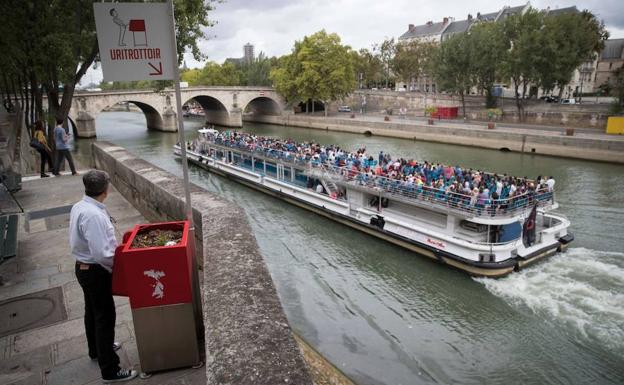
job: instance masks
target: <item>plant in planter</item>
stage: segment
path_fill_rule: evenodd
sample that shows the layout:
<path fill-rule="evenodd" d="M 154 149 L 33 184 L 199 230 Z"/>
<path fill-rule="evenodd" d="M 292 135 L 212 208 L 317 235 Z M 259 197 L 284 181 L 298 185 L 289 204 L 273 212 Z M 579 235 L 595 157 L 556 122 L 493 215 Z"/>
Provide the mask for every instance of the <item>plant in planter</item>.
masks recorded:
<path fill-rule="evenodd" d="M 493 129 L 495 128 L 495 124 L 494 122 L 495 120 L 499 120 L 502 116 L 503 113 L 501 109 L 497 108 L 491 108 L 487 110 L 487 116 L 489 121 L 488 124 L 488 129 Z"/>
<path fill-rule="evenodd" d="M 566 128 L 565 131 L 566 136 L 573 136 L 575 131 L 574 128 Z"/>
<path fill-rule="evenodd" d="M 437 107 L 433 106 L 427 106 L 425 109 L 425 115 L 428 116 L 428 123 L 429 125 L 433 125 L 434 124 L 434 120 L 433 117 L 437 114 L 438 110 Z"/>
<path fill-rule="evenodd" d="M 390 117 L 386 115 L 385 117 L 384 115 L 384 121 L 390 121 Z"/>

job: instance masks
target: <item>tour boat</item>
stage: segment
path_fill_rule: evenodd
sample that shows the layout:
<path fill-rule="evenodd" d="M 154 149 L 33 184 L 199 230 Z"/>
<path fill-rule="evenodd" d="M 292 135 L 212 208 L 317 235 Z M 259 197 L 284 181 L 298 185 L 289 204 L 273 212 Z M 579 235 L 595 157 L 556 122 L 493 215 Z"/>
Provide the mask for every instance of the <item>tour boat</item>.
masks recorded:
<path fill-rule="evenodd" d="M 298 159 L 286 152 L 257 148 L 253 150 L 230 141 L 220 139 L 213 135 L 202 133 L 194 144 L 187 144 L 187 158 L 189 162 L 209 171 L 235 180 L 243 184 L 410 250 L 446 265 L 465 271 L 474 276 L 501 277 L 566 249 L 574 237 L 568 230 L 570 223 L 566 217 L 553 211 L 558 207 L 552 191 L 542 190 L 483 205 L 469 204 L 466 195 L 450 194 L 429 187 L 409 188 L 397 185 L 396 181 L 378 176 L 372 179 L 350 169 Z M 178 143 L 174 148 L 174 154 L 181 157 L 181 149 Z"/>

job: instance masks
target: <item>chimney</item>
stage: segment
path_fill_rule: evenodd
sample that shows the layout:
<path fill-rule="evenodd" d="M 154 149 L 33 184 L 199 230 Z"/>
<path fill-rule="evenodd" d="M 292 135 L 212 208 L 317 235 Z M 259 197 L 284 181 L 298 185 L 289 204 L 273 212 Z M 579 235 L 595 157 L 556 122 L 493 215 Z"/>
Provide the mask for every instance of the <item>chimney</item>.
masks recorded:
<path fill-rule="evenodd" d="M 446 25 L 448 23 L 449 19 L 448 17 L 444 17 L 443 20 L 443 25 Z"/>
<path fill-rule="evenodd" d="M 414 24 L 409 24 L 408 26 L 408 30 L 410 31 L 414 30 L 414 26 L 415 28 Z"/>

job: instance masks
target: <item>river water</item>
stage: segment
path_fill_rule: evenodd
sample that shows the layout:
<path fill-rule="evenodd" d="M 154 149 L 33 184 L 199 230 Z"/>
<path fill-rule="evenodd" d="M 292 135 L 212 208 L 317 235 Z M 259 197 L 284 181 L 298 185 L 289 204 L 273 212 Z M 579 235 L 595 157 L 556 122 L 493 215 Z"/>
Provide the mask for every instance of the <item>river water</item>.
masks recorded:
<path fill-rule="evenodd" d="M 533 155 L 525 155 L 466 147 L 287 127 L 245 123 L 244 130 L 261 134 L 337 144 L 349 149 L 364 147 L 373 155 L 382 150 L 393 155 L 453 164 L 521 176 L 554 175 L 560 211 L 570 219 L 576 239 L 569 250 L 531 268 L 502 279 L 475 279 L 402 249 L 195 167 L 190 169 L 191 181 L 244 207 L 275 284 L 291 326 L 327 358 L 359 384 L 624 384 L 624 167 L 617 165 Z M 99 115 L 96 122 L 98 138 L 119 144 L 135 154 L 177 175 L 181 175 L 181 165 L 170 153 L 178 134 L 147 131 L 142 113 L 107 112 Z M 77 157 L 88 157 L 90 140 L 76 141 Z M 186 128 L 193 133 L 200 123 L 187 121 Z"/>

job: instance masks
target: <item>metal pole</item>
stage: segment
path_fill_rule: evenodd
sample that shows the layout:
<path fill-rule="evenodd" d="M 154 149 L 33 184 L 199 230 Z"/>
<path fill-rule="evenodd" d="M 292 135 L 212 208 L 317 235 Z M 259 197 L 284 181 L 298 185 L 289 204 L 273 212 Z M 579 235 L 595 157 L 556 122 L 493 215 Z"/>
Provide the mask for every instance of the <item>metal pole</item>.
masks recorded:
<path fill-rule="evenodd" d="M 169 7 L 171 18 L 171 37 L 173 46 L 172 63 L 174 71 L 174 81 L 176 105 L 176 113 L 178 120 L 178 130 L 181 153 L 181 157 L 185 195 L 185 205 L 186 217 L 189 223 L 189 236 L 190 250 L 192 257 L 192 301 L 196 332 L 199 339 L 204 333 L 202 308 L 199 281 L 199 275 L 198 271 L 200 268 L 195 245 L 195 231 L 191 199 L 185 136 L 180 87 L 180 77 L 178 63 L 177 46 L 175 30 L 175 22 L 173 0 L 167 0 Z M 199 367 L 203 365 L 201 361 L 193 367 Z"/>
<path fill-rule="evenodd" d="M 191 201 L 190 190 L 190 186 L 188 172 L 188 167 L 185 138 L 180 86 L 179 82 L 180 78 L 178 64 L 177 46 L 175 30 L 175 26 L 174 9 L 172 0 L 168 0 L 167 3 L 169 4 L 171 19 L 171 37 L 174 48 L 173 53 L 172 63 L 174 67 L 174 81 L 176 105 L 176 113 L 178 121 L 178 130 L 181 153 L 181 159 L 183 171 L 183 175 L 185 194 L 185 208 L 186 216 L 189 222 L 189 226 L 192 237 L 190 238 L 194 240 L 194 224 Z M 194 251 L 194 241 L 192 245 Z"/>

